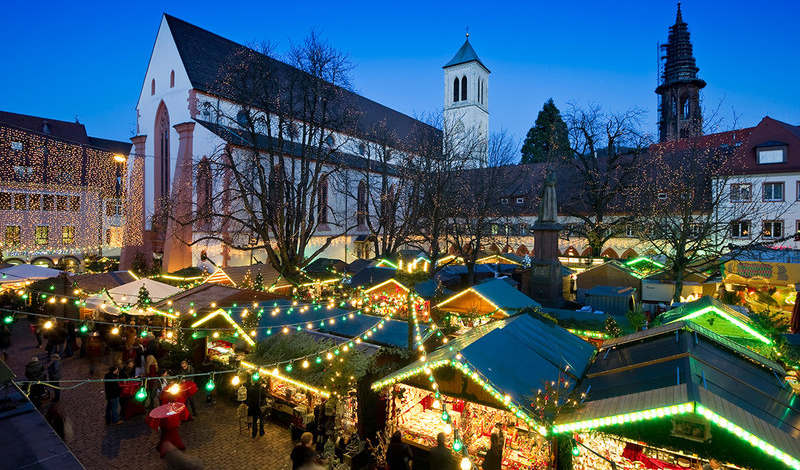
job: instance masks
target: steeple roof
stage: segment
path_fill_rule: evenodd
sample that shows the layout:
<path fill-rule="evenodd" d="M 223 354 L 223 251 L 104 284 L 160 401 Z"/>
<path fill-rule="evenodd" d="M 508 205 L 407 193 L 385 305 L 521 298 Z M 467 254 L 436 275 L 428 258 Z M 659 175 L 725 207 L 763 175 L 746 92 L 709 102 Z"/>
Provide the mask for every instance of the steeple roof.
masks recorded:
<path fill-rule="evenodd" d="M 693 55 L 693 49 L 687 24 L 683 21 L 680 3 L 678 3 L 678 7 L 675 24 L 670 29 L 668 43 L 661 46 L 665 52 L 665 61 L 664 68 L 659 89 L 678 83 L 693 83 L 701 89 L 707 84 L 697 76 L 699 69 L 696 65 L 695 59 Z"/>
<path fill-rule="evenodd" d="M 468 36 L 464 43 L 455 55 L 443 68 L 445 68 L 473 61 L 476 61 L 488 71 L 489 70 L 478 57 L 477 54 L 469 42 Z"/>

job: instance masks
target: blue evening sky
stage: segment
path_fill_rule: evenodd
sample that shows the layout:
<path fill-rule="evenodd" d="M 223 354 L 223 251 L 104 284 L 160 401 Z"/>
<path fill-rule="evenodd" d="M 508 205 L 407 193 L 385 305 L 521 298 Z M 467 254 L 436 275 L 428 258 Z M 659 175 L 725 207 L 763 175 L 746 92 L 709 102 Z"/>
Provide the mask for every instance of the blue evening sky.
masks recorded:
<path fill-rule="evenodd" d="M 672 1 L 641 0 L 546 2 L 369 2 L 316 1 L 196 2 L 82 2 L 16 1 L 5 4 L 0 39 L 4 71 L 0 76 L 0 110 L 71 120 L 77 115 L 91 136 L 127 140 L 135 127 L 135 104 L 163 11 L 243 44 L 269 40 L 285 51 L 290 40 L 301 40 L 312 28 L 322 32 L 332 45 L 348 53 L 356 67 L 352 76 L 358 93 L 412 116 L 443 107 L 443 76 L 441 68 L 463 44 L 465 27 L 470 26 L 470 41 L 491 72 L 489 98 L 491 131 L 504 127 L 521 140 L 550 96 L 563 111 L 569 101 L 593 102 L 615 112 L 637 107 L 646 111 L 648 131 L 656 133 L 657 42 L 666 42 L 669 26 L 675 22 L 676 4 Z M 737 126 L 754 126 L 765 115 L 794 124 L 800 124 L 799 62 L 797 54 L 797 21 L 800 16 L 800 1 L 690 0 L 683 2 L 684 21 L 688 22 L 701 77 L 708 82 L 704 95 L 706 109 L 720 107 L 727 128 L 734 125 L 733 112 L 738 116 Z"/>

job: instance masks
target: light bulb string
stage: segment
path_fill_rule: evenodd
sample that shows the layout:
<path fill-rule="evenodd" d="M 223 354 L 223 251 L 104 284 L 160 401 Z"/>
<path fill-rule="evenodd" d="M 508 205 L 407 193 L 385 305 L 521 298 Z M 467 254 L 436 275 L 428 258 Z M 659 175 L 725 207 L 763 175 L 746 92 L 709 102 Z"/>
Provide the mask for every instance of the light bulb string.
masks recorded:
<path fill-rule="evenodd" d="M 314 356 L 320 357 L 323 354 L 332 353 L 341 348 L 341 344 L 345 344 L 348 348 L 347 352 L 353 350 L 355 345 L 361 343 L 363 337 L 368 335 L 377 326 L 373 325 L 357 335 L 353 336 L 353 339 L 308 354 L 291 359 L 278 362 L 271 364 L 252 364 L 252 366 L 243 366 L 250 370 L 254 369 L 259 370 L 263 369 L 267 370 L 271 368 L 292 364 L 296 362 L 307 360 Z M 388 313 L 376 324 L 382 324 L 387 320 L 391 319 L 394 313 Z M 353 347 L 350 347 L 350 343 L 354 345 Z"/>
<path fill-rule="evenodd" d="M 23 315 L 27 315 L 58 320 L 67 320 L 79 323 L 86 323 L 90 322 L 96 325 L 108 325 L 118 327 L 131 327 L 137 329 L 159 331 L 235 331 L 239 329 L 235 327 L 178 327 L 143 325 L 133 325 L 119 322 L 115 322 L 87 319 L 79 319 L 37 312 L 30 312 L 11 309 L 0 308 L 0 312 Z M 346 314 L 339 314 L 313 320 L 269 326 L 259 326 L 246 329 L 255 331 L 266 330 L 281 329 L 291 327 L 306 326 L 310 323 L 325 321 L 335 320 L 341 317 L 347 317 L 340 321 L 346 321 L 354 318 L 349 318 L 350 314 L 362 316 L 360 309 L 359 311 L 350 311 Z"/>

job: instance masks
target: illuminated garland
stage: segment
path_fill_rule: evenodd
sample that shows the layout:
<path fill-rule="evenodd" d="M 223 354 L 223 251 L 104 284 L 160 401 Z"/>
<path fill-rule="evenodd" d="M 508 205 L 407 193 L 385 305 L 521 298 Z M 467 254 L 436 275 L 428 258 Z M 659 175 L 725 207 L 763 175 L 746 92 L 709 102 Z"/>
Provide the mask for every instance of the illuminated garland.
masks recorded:
<path fill-rule="evenodd" d="M 800 460 L 777 448 L 738 425 L 717 414 L 708 408 L 694 402 L 688 402 L 681 404 L 662 407 L 594 419 L 556 425 L 552 430 L 554 434 L 559 434 L 590 430 L 610 426 L 620 425 L 684 414 L 693 413 L 704 417 L 716 425 L 732 433 L 745 442 L 780 461 L 794 469 L 800 469 Z"/>

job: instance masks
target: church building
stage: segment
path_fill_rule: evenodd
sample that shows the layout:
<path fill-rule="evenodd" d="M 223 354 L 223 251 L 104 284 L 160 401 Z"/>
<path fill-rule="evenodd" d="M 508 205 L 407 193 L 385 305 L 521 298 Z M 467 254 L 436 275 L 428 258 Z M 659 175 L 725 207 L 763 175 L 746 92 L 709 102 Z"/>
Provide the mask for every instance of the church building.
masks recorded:
<path fill-rule="evenodd" d="M 128 195 L 126 199 L 127 227 L 120 267 L 128 269 L 135 257 L 159 264 L 165 273 L 210 262 L 218 266 L 241 265 L 267 261 L 264 249 L 231 249 L 226 244 L 204 236 L 216 229 L 210 219 L 204 222 L 193 216 L 217 203 L 218 195 L 231 184 L 228 176 L 211 175 L 208 162 L 221 152 L 242 153 L 247 108 L 232 94 L 219 89 L 220 72 L 234 55 L 247 53 L 259 61 L 271 61 L 277 73 L 288 76 L 298 71 L 293 67 L 172 16 L 163 14 L 137 104 L 137 135 L 131 139 L 134 146 L 128 161 Z M 322 138 L 333 156 L 323 167 L 325 174 L 336 174 L 336 182 L 322 178 L 309 206 L 321 213 L 305 257 L 323 248 L 322 256 L 350 261 L 355 257 L 370 257 L 371 218 L 370 202 L 383 200 L 380 187 L 372 187 L 371 178 L 378 150 L 387 146 L 376 137 L 375 126 L 384 126 L 394 139 L 390 149 L 394 159 L 414 153 L 411 141 L 420 132 L 443 140 L 442 131 L 343 88 L 335 87 L 343 105 L 343 112 L 358 117 L 356 124 L 346 129 L 331 127 Z M 445 65 L 445 120 L 459 130 L 479 129 L 484 159 L 488 126 L 488 71 L 467 40 L 452 60 Z M 247 240 L 234 240 L 248 235 L 231 231 L 227 236 L 237 246 L 247 246 Z M 298 145 L 289 145 L 284 158 L 291 159 Z M 179 224 L 176 213 L 193 222 Z M 294 136 L 292 144 L 301 144 Z M 216 206 L 209 214 L 221 210 Z M 392 192 L 394 184 L 386 184 Z"/>

